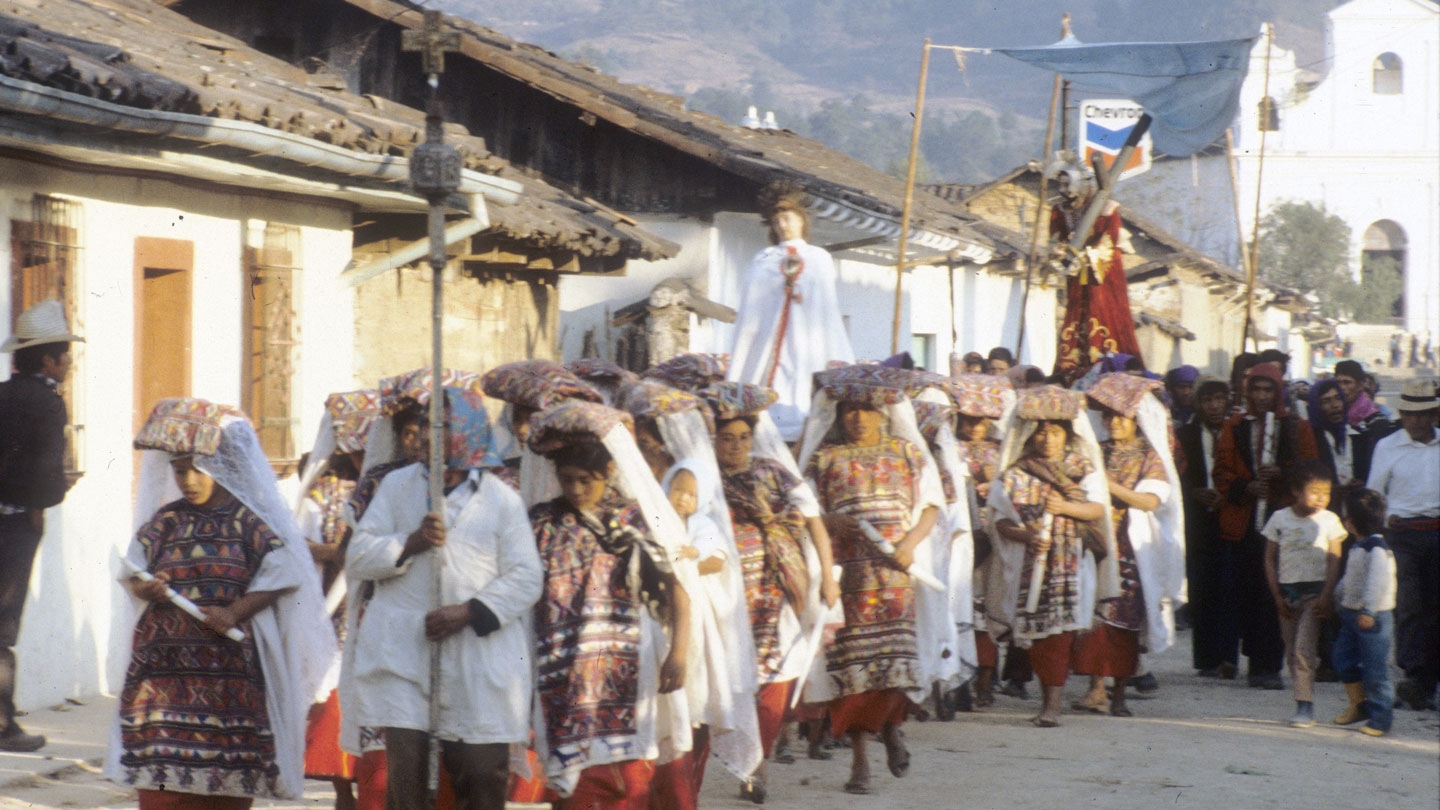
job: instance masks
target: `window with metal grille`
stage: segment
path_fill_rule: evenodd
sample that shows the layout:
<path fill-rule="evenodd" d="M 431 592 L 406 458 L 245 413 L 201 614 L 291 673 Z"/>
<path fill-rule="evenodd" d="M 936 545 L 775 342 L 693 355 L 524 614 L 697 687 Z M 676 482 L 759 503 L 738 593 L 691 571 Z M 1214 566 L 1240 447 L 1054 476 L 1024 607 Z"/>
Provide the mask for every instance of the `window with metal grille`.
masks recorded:
<path fill-rule="evenodd" d="M 38 194 L 31 199 L 29 220 L 11 219 L 11 324 L 23 312 L 34 304 L 50 299 L 59 300 L 64 306 L 68 325 L 74 334 L 84 335 L 83 321 L 79 312 L 80 293 L 79 270 L 82 247 L 80 239 L 83 229 L 81 205 L 69 200 Z M 67 427 L 66 471 L 74 478 L 84 473 L 84 425 L 77 421 L 77 414 L 83 414 L 81 375 L 83 343 L 73 343 L 71 350 L 75 368 L 60 388 L 72 423 Z"/>
<path fill-rule="evenodd" d="M 246 332 L 242 387 L 243 407 L 255 426 L 264 450 L 278 474 L 286 474 L 294 469 L 297 459 L 295 436 L 297 425 L 294 409 L 293 389 L 299 338 L 296 291 L 301 265 L 301 230 L 297 227 L 264 222 L 263 227 L 253 227 L 246 249 L 246 271 L 245 318 Z"/>

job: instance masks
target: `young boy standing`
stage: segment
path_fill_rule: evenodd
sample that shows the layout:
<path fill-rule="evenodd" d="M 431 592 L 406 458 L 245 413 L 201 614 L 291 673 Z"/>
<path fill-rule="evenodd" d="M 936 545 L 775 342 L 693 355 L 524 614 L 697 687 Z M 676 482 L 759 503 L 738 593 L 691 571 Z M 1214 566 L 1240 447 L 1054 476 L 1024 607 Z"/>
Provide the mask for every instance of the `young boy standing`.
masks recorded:
<path fill-rule="evenodd" d="M 1295 503 L 1271 516 L 1262 532 L 1267 541 L 1264 562 L 1266 579 L 1279 616 L 1287 663 L 1291 674 L 1297 709 L 1288 722 L 1291 727 L 1306 728 L 1314 726 L 1313 689 L 1318 662 L 1317 645 L 1322 618 L 1331 610 L 1332 596 L 1338 575 L 1341 546 L 1347 534 L 1338 516 L 1326 509 L 1331 494 L 1332 474 L 1322 463 L 1307 460 L 1296 465 L 1290 476 Z"/>
<path fill-rule="evenodd" d="M 1382 534 L 1387 507 L 1386 497 L 1372 490 L 1356 489 L 1347 496 L 1345 526 L 1357 539 L 1347 555 L 1345 573 L 1338 585 L 1341 627 L 1333 648 L 1332 662 L 1346 688 L 1349 704 L 1346 710 L 1332 720 L 1339 725 L 1349 725 L 1368 718 L 1368 722 L 1360 730 L 1367 735 L 1379 737 L 1388 732 L 1392 725 L 1394 692 L 1387 664 L 1392 639 L 1397 580 L 1395 559 Z"/>

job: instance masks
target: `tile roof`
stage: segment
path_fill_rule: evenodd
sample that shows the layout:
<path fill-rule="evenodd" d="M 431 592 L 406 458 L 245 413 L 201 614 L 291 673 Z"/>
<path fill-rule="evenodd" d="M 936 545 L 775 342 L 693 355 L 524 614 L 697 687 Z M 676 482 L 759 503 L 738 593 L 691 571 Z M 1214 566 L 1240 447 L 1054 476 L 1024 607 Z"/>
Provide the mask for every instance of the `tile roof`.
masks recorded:
<path fill-rule="evenodd" d="M 0 6 L 0 75 L 125 107 L 243 121 L 366 154 L 405 158 L 424 137 L 424 113 L 379 97 L 354 95 L 338 88 L 333 78 L 314 74 L 257 51 L 237 39 L 197 25 L 185 17 L 148 0 L 10 0 Z M 630 218 L 570 195 L 520 171 L 485 148 L 484 140 L 453 124 L 447 126 L 447 140 L 461 151 L 466 169 L 520 182 L 525 190 L 517 204 L 488 206 L 492 224 L 498 232 L 549 247 L 558 247 L 584 255 L 652 259 L 674 256 L 679 247 L 636 226 Z"/>

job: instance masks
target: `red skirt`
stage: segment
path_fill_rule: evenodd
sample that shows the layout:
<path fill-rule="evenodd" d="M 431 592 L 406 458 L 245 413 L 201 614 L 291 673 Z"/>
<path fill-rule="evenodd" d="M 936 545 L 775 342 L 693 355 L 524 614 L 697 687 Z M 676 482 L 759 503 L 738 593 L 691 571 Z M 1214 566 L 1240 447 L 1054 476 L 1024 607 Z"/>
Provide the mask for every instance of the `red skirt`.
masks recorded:
<path fill-rule="evenodd" d="M 998 648 L 988 632 L 978 631 L 974 634 L 976 646 L 978 666 L 995 669 L 998 663 Z"/>
<path fill-rule="evenodd" d="M 533 747 L 527 747 L 526 756 L 532 778 L 525 779 L 515 772 L 510 773 L 510 781 L 507 797 L 507 801 L 521 803 L 542 803 L 558 801 L 558 795 L 547 786 L 542 763 L 538 754 Z"/>
<path fill-rule="evenodd" d="M 309 712 L 306 731 L 306 743 L 304 763 L 304 776 L 314 779 L 337 779 L 354 780 L 356 757 L 344 752 L 339 746 L 339 734 L 341 722 L 341 712 L 337 690 L 332 690 L 325 702 L 313 705 Z"/>
<path fill-rule="evenodd" d="M 195 794 L 169 790 L 161 790 L 139 789 L 138 794 L 138 802 L 140 810 L 249 810 L 253 802 L 253 798 L 232 796 Z"/>
<path fill-rule="evenodd" d="M 672 761 L 656 767 L 651 788 L 649 810 L 697 810 L 699 793 L 703 783 L 704 774 L 709 755 L 709 725 L 703 725 L 692 730 L 693 740 L 692 750 Z"/>
<path fill-rule="evenodd" d="M 1055 634 L 1033 642 L 1029 650 L 1029 658 L 1032 669 L 1042 686 L 1063 686 L 1068 678 L 1075 635 L 1074 631 Z"/>
<path fill-rule="evenodd" d="M 901 725 L 912 704 L 901 689 L 886 689 L 843 696 L 829 703 L 832 732 L 836 737 L 854 731 L 880 732 L 885 725 Z"/>
<path fill-rule="evenodd" d="M 577 785 L 571 797 L 562 803 L 563 810 L 648 810 L 650 784 L 655 772 L 655 766 L 653 760 L 630 760 L 621 762 L 590 766 L 581 772 Z"/>
<path fill-rule="evenodd" d="M 1138 666 L 1139 648 L 1139 635 L 1137 631 L 1122 629 L 1099 621 L 1094 628 L 1077 639 L 1072 652 L 1071 669 L 1078 674 L 1102 677 L 1127 678 L 1134 675 Z"/>
<path fill-rule="evenodd" d="M 756 707 L 760 738 L 764 758 L 768 760 L 786 714 L 792 691 L 798 681 L 792 680 L 758 685 L 756 697 Z"/>

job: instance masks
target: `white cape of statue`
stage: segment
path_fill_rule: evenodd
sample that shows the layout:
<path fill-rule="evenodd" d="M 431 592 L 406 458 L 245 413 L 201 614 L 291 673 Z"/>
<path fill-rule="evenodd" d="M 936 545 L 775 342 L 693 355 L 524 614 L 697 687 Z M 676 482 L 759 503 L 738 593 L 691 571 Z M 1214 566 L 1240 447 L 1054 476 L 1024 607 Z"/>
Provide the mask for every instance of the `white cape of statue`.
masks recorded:
<path fill-rule="evenodd" d="M 768 411 L 786 442 L 797 441 L 811 406 L 812 374 L 824 370 L 830 361 L 854 363 L 854 354 L 839 308 L 836 290 L 837 274 L 829 253 L 802 240 L 791 240 L 757 252 L 744 281 L 727 379 L 772 387 L 779 399 Z M 789 315 L 773 381 L 765 379 L 775 355 L 785 301 L 785 280 L 781 270 L 782 261 L 792 247 L 803 263 Z"/>

